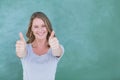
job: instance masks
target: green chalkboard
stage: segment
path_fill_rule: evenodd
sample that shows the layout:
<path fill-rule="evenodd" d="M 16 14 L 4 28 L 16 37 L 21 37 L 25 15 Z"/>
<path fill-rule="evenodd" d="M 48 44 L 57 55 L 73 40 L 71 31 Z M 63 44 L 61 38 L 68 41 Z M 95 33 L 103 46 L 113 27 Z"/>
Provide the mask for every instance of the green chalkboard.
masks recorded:
<path fill-rule="evenodd" d="M 33 12 L 40 11 L 44 12 L 49 18 L 50 19 L 57 36 L 60 42 L 64 47 L 65 48 L 65 52 L 63 57 L 59 62 L 56 74 L 56 80 L 120 80 L 120 8 L 120 0 L 1 0 L 0 3 L 0 37 L 1 35 L 0 42 L 0 80 L 22 80 L 23 75 L 22 74 L 22 68 L 20 60 L 16 57 L 15 48 L 16 39 L 17 41 L 19 38 L 19 32 L 23 32 L 24 36 L 25 36 L 27 30 L 30 17 Z"/>

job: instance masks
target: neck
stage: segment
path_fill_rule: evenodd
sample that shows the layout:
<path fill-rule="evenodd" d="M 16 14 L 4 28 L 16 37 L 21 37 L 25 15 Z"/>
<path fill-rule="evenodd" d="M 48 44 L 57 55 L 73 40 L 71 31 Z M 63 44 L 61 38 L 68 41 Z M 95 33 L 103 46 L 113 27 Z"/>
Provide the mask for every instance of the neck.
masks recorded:
<path fill-rule="evenodd" d="M 49 46 L 48 45 L 48 43 L 46 39 L 42 40 L 35 39 L 33 43 L 32 42 L 33 48 L 41 48 Z"/>

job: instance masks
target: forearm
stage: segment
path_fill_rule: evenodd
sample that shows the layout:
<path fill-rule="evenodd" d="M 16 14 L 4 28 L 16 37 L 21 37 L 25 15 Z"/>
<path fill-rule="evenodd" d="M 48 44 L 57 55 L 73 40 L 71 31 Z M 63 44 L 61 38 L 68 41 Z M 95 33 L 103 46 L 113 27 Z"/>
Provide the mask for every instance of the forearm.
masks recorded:
<path fill-rule="evenodd" d="M 52 52 L 53 56 L 61 57 L 59 56 L 61 56 L 63 52 L 61 46 L 59 44 L 59 47 L 55 49 L 52 49 Z"/>
<path fill-rule="evenodd" d="M 26 56 L 27 52 L 25 51 L 23 52 L 16 52 L 17 57 L 22 58 L 24 58 Z"/>

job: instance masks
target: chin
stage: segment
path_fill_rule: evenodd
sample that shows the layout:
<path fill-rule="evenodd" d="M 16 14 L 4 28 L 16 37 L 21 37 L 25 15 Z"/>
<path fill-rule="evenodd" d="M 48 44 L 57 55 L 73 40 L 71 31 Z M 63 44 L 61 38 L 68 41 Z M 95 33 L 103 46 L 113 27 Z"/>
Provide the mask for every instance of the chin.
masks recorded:
<path fill-rule="evenodd" d="M 39 37 L 35 37 L 40 40 L 46 39 L 46 36 L 41 37 L 43 36 Z"/>

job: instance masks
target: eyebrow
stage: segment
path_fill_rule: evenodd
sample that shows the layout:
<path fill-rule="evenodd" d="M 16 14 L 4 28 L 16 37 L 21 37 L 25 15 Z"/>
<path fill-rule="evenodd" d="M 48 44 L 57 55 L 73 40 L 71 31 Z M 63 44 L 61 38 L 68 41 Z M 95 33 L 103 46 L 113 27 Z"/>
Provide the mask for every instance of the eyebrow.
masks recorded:
<path fill-rule="evenodd" d="M 44 23 L 42 26 L 46 26 Z"/>

